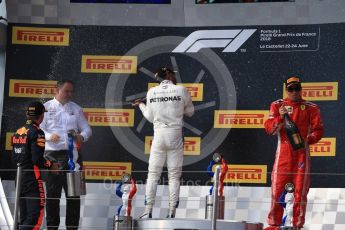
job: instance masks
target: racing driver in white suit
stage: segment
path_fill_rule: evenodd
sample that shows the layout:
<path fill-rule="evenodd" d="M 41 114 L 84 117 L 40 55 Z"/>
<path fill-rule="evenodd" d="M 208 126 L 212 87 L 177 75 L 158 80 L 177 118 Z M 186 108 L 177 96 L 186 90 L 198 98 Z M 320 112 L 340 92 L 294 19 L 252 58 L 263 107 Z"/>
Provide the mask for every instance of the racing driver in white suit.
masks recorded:
<path fill-rule="evenodd" d="M 185 87 L 180 85 L 176 85 L 175 72 L 168 68 L 163 67 L 155 74 L 156 78 L 164 79 L 159 86 L 153 87 L 148 91 L 146 99 L 146 105 L 137 99 L 132 106 L 138 106 L 147 120 L 154 124 L 154 136 L 151 148 L 149 161 L 147 182 L 146 186 L 145 207 L 145 213 L 139 218 L 152 218 L 152 210 L 154 203 L 156 194 L 157 184 L 160 178 L 163 166 L 167 160 L 169 187 L 169 212 L 167 218 L 174 218 L 179 199 L 180 179 L 182 173 L 183 157 L 183 137 L 182 133 L 183 123 L 183 116 L 186 115 L 190 117 L 194 114 L 194 107 L 189 93 Z"/>

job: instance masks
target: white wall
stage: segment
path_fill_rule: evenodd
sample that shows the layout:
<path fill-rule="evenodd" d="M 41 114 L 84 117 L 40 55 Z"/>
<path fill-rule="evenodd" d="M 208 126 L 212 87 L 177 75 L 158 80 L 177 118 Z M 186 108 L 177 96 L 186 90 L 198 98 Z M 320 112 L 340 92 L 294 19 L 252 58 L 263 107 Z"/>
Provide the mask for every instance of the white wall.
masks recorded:
<path fill-rule="evenodd" d="M 172 0 L 172 5 L 136 4 L 88 4 L 70 3 L 70 0 L 26 0 L 24 1 L 13 0 L 7 1 L 9 22 L 48 24 L 96 25 L 137 26 L 222 26 L 245 25 L 266 25 L 299 24 L 311 24 L 345 22 L 345 0 L 297 0 L 293 2 L 259 3 L 208 4 L 195 4 L 195 0 Z"/>

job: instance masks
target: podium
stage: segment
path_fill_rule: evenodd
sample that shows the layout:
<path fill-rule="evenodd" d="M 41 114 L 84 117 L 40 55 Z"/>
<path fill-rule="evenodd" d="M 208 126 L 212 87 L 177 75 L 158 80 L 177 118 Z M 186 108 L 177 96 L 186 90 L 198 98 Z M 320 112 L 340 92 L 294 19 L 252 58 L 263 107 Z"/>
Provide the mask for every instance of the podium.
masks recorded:
<path fill-rule="evenodd" d="M 131 218 L 127 222 L 119 219 L 117 224 L 115 221 L 115 230 L 127 230 L 130 228 L 130 224 L 132 224 L 132 229 L 139 230 L 155 230 L 159 229 L 170 230 L 233 230 L 263 230 L 263 224 L 261 223 L 243 221 L 227 220 L 219 219 L 218 217 L 224 218 L 224 213 L 221 211 L 219 216 L 219 208 L 224 209 L 224 205 L 218 205 L 218 203 L 223 204 L 225 200 L 221 198 L 219 203 L 218 188 L 219 184 L 220 166 L 217 166 L 215 171 L 214 178 L 214 191 L 213 196 L 209 196 L 208 198 L 207 204 L 212 204 L 212 209 L 206 207 L 206 212 L 208 219 L 191 219 L 167 218 L 163 219 L 159 218 L 147 219 L 136 219 L 131 222 Z M 123 222 L 122 224 L 119 222 Z"/>
<path fill-rule="evenodd" d="M 212 225 L 211 220 L 201 219 L 180 219 L 174 218 L 176 219 L 144 219 L 134 220 L 134 224 L 133 229 L 140 230 L 155 230 L 159 229 L 170 230 L 210 230 Z M 263 223 L 257 223 L 241 221 L 217 220 L 217 230 L 263 230 Z"/>

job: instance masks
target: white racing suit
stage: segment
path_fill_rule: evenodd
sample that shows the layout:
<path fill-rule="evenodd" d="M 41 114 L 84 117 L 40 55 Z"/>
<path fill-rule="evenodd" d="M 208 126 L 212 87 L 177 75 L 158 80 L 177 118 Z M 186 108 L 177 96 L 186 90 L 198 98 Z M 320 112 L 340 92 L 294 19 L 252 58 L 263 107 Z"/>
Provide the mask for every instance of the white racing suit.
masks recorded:
<path fill-rule="evenodd" d="M 146 189 L 146 196 L 145 203 L 147 208 L 152 211 L 152 207 L 154 203 L 156 194 L 157 184 L 160 178 L 163 166 L 164 166 L 166 160 L 167 162 L 169 185 L 169 191 L 170 195 L 169 200 L 169 206 L 170 210 L 175 210 L 178 204 L 180 184 L 180 178 L 182 173 L 183 157 L 183 139 L 182 135 L 183 119 L 184 114 L 190 117 L 194 114 L 194 107 L 189 93 L 185 87 L 181 86 L 175 85 L 169 80 L 165 80 L 160 83 L 160 85 L 152 88 L 148 91 L 146 100 L 147 104 L 140 103 L 139 107 L 147 120 L 153 123 L 154 127 L 154 136 L 151 148 L 149 161 L 148 174 Z"/>

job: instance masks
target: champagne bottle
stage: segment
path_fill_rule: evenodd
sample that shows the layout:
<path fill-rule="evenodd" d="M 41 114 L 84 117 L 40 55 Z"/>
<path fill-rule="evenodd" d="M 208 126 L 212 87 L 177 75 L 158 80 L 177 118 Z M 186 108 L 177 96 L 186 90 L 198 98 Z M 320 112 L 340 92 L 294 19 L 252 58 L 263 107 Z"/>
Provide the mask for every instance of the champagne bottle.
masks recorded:
<path fill-rule="evenodd" d="M 287 113 L 284 114 L 285 126 L 286 131 L 290 142 L 294 150 L 298 150 L 299 149 L 304 148 L 304 142 L 295 123 L 292 121 Z"/>

